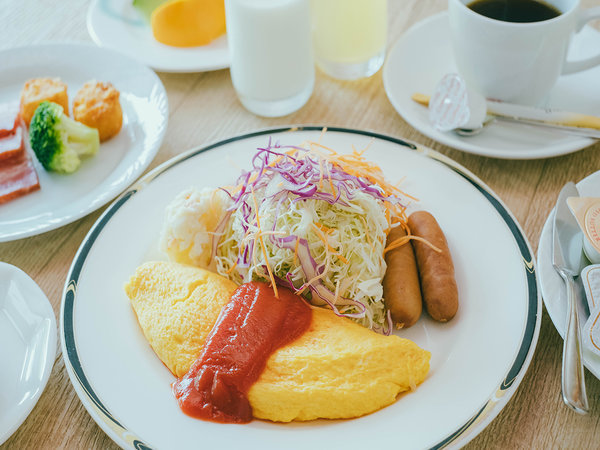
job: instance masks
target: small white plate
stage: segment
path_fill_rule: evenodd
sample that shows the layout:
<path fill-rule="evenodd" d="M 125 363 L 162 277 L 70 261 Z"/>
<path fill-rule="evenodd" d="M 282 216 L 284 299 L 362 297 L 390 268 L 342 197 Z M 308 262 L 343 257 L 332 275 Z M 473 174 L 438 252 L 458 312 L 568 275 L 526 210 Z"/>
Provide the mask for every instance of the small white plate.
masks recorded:
<path fill-rule="evenodd" d="M 204 46 L 181 48 L 165 45 L 155 40 L 150 26 L 140 13 L 132 6 L 133 0 L 93 0 L 89 8 L 87 18 L 87 27 L 92 38 L 98 45 L 122 52 L 161 72 L 199 72 L 216 70 L 229 67 L 229 54 L 226 34 L 216 39 L 208 45 Z"/>
<path fill-rule="evenodd" d="M 27 417 L 39 399 L 48 381 L 55 359 L 57 347 L 57 331 L 54 312 L 45 294 L 29 276 L 16 267 L 0 261 L 0 361 L 2 361 L 0 372 L 0 445 L 14 433 Z"/>
<path fill-rule="evenodd" d="M 544 303 L 552 321 L 559 334 L 564 337 L 567 310 L 566 289 L 564 282 L 552 266 L 552 236 L 554 208 L 549 215 L 542 230 L 538 249 L 537 264 L 542 295 Z M 600 171 L 597 171 L 577 183 L 580 196 L 597 197 L 600 193 Z M 584 347 L 583 351 L 584 365 L 600 380 L 600 357 Z M 587 304 L 583 287 L 578 283 L 580 299 L 579 305 L 580 319 L 580 327 L 582 331 L 589 314 L 586 308 Z"/>
<path fill-rule="evenodd" d="M 123 127 L 116 136 L 103 143 L 95 156 L 85 159 L 77 172 L 67 175 L 46 172 L 32 155 L 42 189 L 0 205 L 0 242 L 23 238 L 49 231 L 74 221 L 95 210 L 114 198 L 132 183 L 151 163 L 162 142 L 168 119 L 168 102 L 166 93 L 160 79 L 148 68 L 119 53 L 92 45 L 70 43 L 42 45 L 14 48 L 0 52 L 0 102 L 17 101 L 24 83 L 27 79 L 37 77 L 59 77 L 67 84 L 70 103 L 77 90 L 87 81 L 93 79 L 110 82 L 120 91 L 120 100 L 123 111 Z"/>
<path fill-rule="evenodd" d="M 411 97 L 415 92 L 431 94 L 439 81 L 445 74 L 457 72 L 451 47 L 448 14 L 444 12 L 423 20 L 409 29 L 389 51 L 383 71 L 383 81 L 388 98 L 399 114 L 415 129 L 434 140 L 454 148 L 479 155 L 510 159 L 531 159 L 551 157 L 576 151 L 595 143 L 593 139 L 571 136 L 563 133 L 512 123 L 493 123 L 476 136 L 462 137 L 453 132 L 439 132 L 429 122 L 427 108 L 412 101 Z M 575 74 L 562 76 L 550 94 L 545 106 L 600 116 L 600 82 L 600 66 Z M 600 32 L 588 26 L 574 37 L 568 58 L 577 60 L 594 54 L 600 46 Z"/>
<path fill-rule="evenodd" d="M 190 186 L 221 186 L 237 179 L 241 167 L 249 167 L 256 148 L 265 145 L 271 136 L 285 145 L 320 139 L 321 127 L 296 127 L 259 131 L 186 152 L 156 168 L 113 203 L 91 229 L 75 257 L 66 282 L 61 307 L 61 338 L 65 365 L 77 393 L 92 417 L 117 444 L 125 448 L 180 448 L 200 441 L 205 448 L 279 449 L 342 448 L 346 450 L 372 448 L 437 448 L 462 446 L 484 429 L 509 401 L 524 376 L 536 346 L 541 316 L 541 299 L 538 294 L 533 255 L 520 226 L 495 194 L 469 171 L 439 153 L 390 137 L 357 130 L 330 128 L 320 142 L 342 153 L 369 146 L 365 156 L 382 167 L 391 183 L 403 179 L 402 188 L 420 199 L 419 206 L 432 212 L 446 233 L 455 264 L 460 303 L 458 314 L 447 324 L 436 323 L 425 315 L 412 328 L 396 332 L 432 352 L 430 372 L 422 385 L 382 410 L 357 419 L 281 424 L 258 420 L 245 425 L 221 424 L 196 420 L 181 413 L 169 387 L 175 378 L 149 347 L 122 287 L 140 263 L 156 257 L 158 239 L 166 207 L 177 193 Z"/>

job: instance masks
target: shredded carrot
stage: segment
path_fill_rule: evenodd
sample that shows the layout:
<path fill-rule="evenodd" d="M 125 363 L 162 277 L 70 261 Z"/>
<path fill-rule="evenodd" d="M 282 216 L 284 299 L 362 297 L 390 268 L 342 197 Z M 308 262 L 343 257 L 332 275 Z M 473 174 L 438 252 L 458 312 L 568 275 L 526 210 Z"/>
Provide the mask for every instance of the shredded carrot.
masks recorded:
<path fill-rule="evenodd" d="M 239 185 L 235 186 L 227 186 L 222 188 L 228 192 L 230 196 L 234 196 L 236 194 L 242 189 L 242 185 Z"/>
<path fill-rule="evenodd" d="M 323 127 L 323 128 L 320 135 L 318 141 L 316 141 L 320 143 L 327 130 L 327 127 Z"/>
<path fill-rule="evenodd" d="M 312 225 L 314 229 L 315 229 L 317 233 L 316 233 L 319 238 L 333 254 L 345 264 L 349 264 L 349 261 L 335 249 L 328 243 L 326 238 L 322 233 L 320 229 L 313 223 Z"/>
<path fill-rule="evenodd" d="M 386 247 L 383 252 L 384 255 L 389 251 L 393 250 L 400 247 L 404 245 L 408 242 L 410 241 L 410 236 L 404 236 L 400 238 L 395 240 Z"/>
<path fill-rule="evenodd" d="M 257 266 L 257 253 L 258 252 L 254 251 L 257 247 L 257 240 L 256 235 L 253 239 L 253 243 L 254 245 L 252 253 L 251 251 L 252 257 L 252 262 L 254 266 Z"/>
<path fill-rule="evenodd" d="M 291 149 L 283 153 L 285 153 L 285 154 L 292 157 L 293 158 L 295 157 L 297 150 L 295 149 Z M 290 159 L 290 161 L 293 165 L 297 165 L 296 161 L 294 159 Z"/>
<path fill-rule="evenodd" d="M 226 271 L 226 274 L 230 274 L 237 266 L 237 261 L 236 261 L 231 268 Z"/>
<path fill-rule="evenodd" d="M 323 149 L 327 151 L 332 155 L 337 155 L 337 152 L 336 152 L 332 149 L 324 145 L 319 142 L 310 142 L 310 144 Z"/>
<path fill-rule="evenodd" d="M 299 242 L 300 238 L 301 237 L 297 236 L 296 243 L 295 242 L 294 259 L 294 264 L 298 263 L 297 262 L 297 257 Z"/>
<path fill-rule="evenodd" d="M 358 150 L 353 146 L 353 152 L 350 154 L 339 154 L 332 149 L 320 143 L 323 133 L 317 142 L 310 141 L 306 143 L 310 148 L 309 153 L 318 157 L 320 166 L 319 188 L 322 189 L 324 176 L 323 164 L 325 163 L 325 168 L 332 192 L 335 196 L 336 192 L 333 184 L 327 164 L 332 164 L 340 168 L 349 174 L 368 181 L 381 189 L 383 194 L 387 196 L 403 196 L 414 201 L 418 201 L 418 199 L 403 191 L 397 186 L 387 182 L 380 167 L 376 164 L 367 160 L 363 155 L 369 148 L 372 144 L 372 140 L 363 150 Z M 394 223 L 406 223 L 405 207 L 400 205 L 393 205 L 389 202 L 384 206 L 388 212 L 388 222 L 390 225 Z M 321 150 L 325 150 L 328 153 L 324 154 Z"/>
<path fill-rule="evenodd" d="M 416 240 L 424 243 L 437 252 L 440 253 L 442 250 L 435 246 L 427 240 L 419 236 L 412 235 L 408 235 L 397 239 L 391 242 L 384 250 L 384 254 L 405 244 L 411 240 Z"/>
<path fill-rule="evenodd" d="M 326 233 L 329 233 L 333 231 L 333 229 L 326 226 L 318 222 L 313 224 L 318 227 L 320 229 Z"/>
<path fill-rule="evenodd" d="M 367 241 L 368 244 L 372 247 L 373 247 L 369 232 L 368 225 L 365 218 L 363 216 L 359 216 L 362 221 L 364 225 L 365 229 L 365 234 Z"/>
<path fill-rule="evenodd" d="M 323 190 L 323 159 L 321 158 L 319 158 L 320 173 L 319 178 L 319 189 L 322 190 Z"/>
<path fill-rule="evenodd" d="M 241 245 L 240 245 L 238 253 L 240 257 L 241 257 L 246 249 L 247 245 L 248 245 L 247 241 L 248 237 L 250 234 L 251 233 L 250 230 L 247 230 L 240 242 Z"/>
<path fill-rule="evenodd" d="M 398 193 L 407 197 L 414 201 L 418 201 L 418 198 L 415 197 L 396 187 L 394 187 L 397 192 Z"/>
<path fill-rule="evenodd" d="M 330 173 L 329 176 L 329 180 L 331 191 L 332 191 L 332 195 L 335 197 L 337 196 L 337 192 L 333 184 Z"/>
<path fill-rule="evenodd" d="M 268 166 L 269 167 L 273 167 L 283 159 L 283 156 L 279 155 L 281 156 L 277 156 Z"/>
<path fill-rule="evenodd" d="M 310 285 L 306 284 L 302 286 L 301 289 L 295 291 L 296 295 L 300 295 L 299 296 L 303 295 L 305 291 L 310 287 L 308 286 Z"/>
<path fill-rule="evenodd" d="M 267 269 L 272 285 L 274 292 L 276 298 L 279 298 L 278 293 L 277 287 L 267 256 L 266 249 L 263 238 L 262 233 L 260 222 L 258 205 L 253 187 L 251 185 L 251 191 L 255 208 L 255 210 L 260 242 L 263 255 Z"/>
<path fill-rule="evenodd" d="M 332 154 L 327 159 L 328 161 L 340 167 L 346 172 L 355 176 L 361 177 L 382 188 L 386 195 L 401 194 L 413 199 L 417 199 L 402 191 L 395 186 L 387 182 L 384 177 L 380 167 L 378 165 L 367 160 L 363 157 L 363 153 L 369 148 L 372 142 L 370 142 L 365 149 L 358 151 L 355 148 L 352 154 L 340 155 L 333 150 L 318 143 L 312 143 L 328 151 Z"/>
<path fill-rule="evenodd" d="M 332 194 L 335 197 L 337 194 L 333 184 L 330 171 L 327 165 L 328 164 L 325 164 L 326 172 L 327 170 L 327 175 L 329 182 Z"/>

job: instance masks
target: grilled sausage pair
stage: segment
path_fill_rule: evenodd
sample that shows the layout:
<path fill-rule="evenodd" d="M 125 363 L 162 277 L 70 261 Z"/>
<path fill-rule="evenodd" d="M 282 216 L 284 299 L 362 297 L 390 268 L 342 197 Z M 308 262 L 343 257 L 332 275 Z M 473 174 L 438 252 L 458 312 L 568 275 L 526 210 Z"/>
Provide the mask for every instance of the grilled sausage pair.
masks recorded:
<path fill-rule="evenodd" d="M 386 253 L 385 259 L 388 266 L 383 282 L 383 292 L 386 305 L 390 311 L 392 319 L 398 327 L 410 327 L 419 319 L 424 304 L 429 315 L 436 321 L 445 322 L 453 318 L 458 308 L 458 292 L 454 274 L 454 267 L 445 236 L 434 217 L 426 211 L 416 211 L 409 216 L 407 224 L 411 234 L 425 240 L 437 249 L 420 240 L 414 240 Z M 406 231 L 400 226 L 391 230 L 387 238 L 387 246 L 407 235 Z"/>

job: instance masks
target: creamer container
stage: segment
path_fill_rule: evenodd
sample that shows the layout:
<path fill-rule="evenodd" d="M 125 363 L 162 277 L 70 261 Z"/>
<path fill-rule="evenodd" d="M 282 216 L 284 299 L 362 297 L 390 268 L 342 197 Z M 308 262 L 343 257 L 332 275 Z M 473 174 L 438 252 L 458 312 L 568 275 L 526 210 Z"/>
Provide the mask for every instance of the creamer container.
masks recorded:
<path fill-rule="evenodd" d="M 457 73 L 448 73 L 437 84 L 429 101 L 429 120 L 437 130 L 445 132 L 459 128 L 476 129 L 481 128 L 486 116 L 486 102 L 485 98 L 468 87 L 463 79 Z"/>
<path fill-rule="evenodd" d="M 596 354 L 600 356 L 600 265 L 596 264 L 585 267 L 581 273 L 581 280 L 584 287 L 590 313 L 589 317 L 584 325 L 582 334 L 584 347 Z"/>
<path fill-rule="evenodd" d="M 250 111 L 258 115 L 272 117 L 285 115 L 295 111 L 304 105 L 311 95 L 314 84 L 314 67 L 310 28 L 310 16 L 308 0 L 225 0 L 226 21 L 230 58 L 230 71 L 233 85 L 242 104 Z"/>
<path fill-rule="evenodd" d="M 581 229 L 584 236 L 583 243 L 583 250 L 587 257 L 591 262 L 596 264 L 600 263 L 600 197 L 596 198 L 586 197 L 568 197 L 567 203 L 571 211 L 575 217 Z"/>
<path fill-rule="evenodd" d="M 313 23 L 313 38 L 316 62 L 320 69 L 332 77 L 340 79 L 356 79 L 370 76 L 379 70 L 384 61 L 387 39 L 387 0 L 311 0 L 311 12 Z"/>

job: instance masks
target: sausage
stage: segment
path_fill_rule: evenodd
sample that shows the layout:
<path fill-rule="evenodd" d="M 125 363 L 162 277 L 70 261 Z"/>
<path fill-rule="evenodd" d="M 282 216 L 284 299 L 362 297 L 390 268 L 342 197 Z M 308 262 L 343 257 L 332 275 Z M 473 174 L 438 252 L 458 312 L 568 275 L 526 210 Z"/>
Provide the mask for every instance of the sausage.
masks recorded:
<path fill-rule="evenodd" d="M 383 293 L 385 305 L 390 312 L 392 320 L 399 328 L 412 326 L 419 318 L 422 312 L 422 300 L 416 261 L 413 249 L 409 242 L 385 253 L 387 268 L 383 281 Z M 401 226 L 391 229 L 387 237 L 387 245 L 407 235 L 405 231 Z"/>
<path fill-rule="evenodd" d="M 411 241 L 414 249 L 419 272 L 423 302 L 428 313 L 436 321 L 445 322 L 453 318 L 458 308 L 458 291 L 455 276 L 454 267 L 446 239 L 435 218 L 429 213 L 425 211 L 417 211 L 410 215 L 407 223 L 411 234 L 422 238 L 442 251 L 438 252 L 423 242 L 416 240 Z"/>

